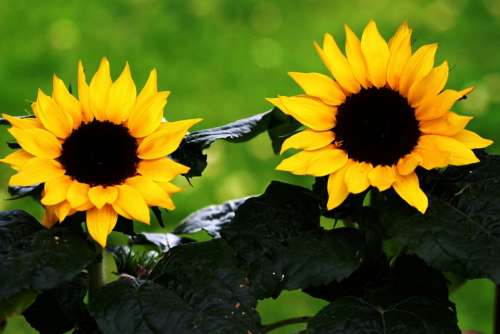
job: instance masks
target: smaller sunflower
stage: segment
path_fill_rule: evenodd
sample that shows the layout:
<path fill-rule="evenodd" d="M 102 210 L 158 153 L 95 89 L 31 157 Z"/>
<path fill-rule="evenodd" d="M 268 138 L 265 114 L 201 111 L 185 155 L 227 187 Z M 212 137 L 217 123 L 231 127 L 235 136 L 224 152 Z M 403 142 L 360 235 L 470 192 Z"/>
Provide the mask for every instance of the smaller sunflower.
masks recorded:
<path fill-rule="evenodd" d="M 338 207 L 351 193 L 358 194 L 373 186 L 382 191 L 392 188 L 409 204 L 424 213 L 428 206 L 428 199 L 420 187 L 415 169 L 419 166 L 428 169 L 471 164 L 479 161 L 471 149 L 488 147 L 493 142 L 465 129 L 472 117 L 458 115 L 450 110 L 454 104 L 472 91 L 472 87 L 460 91 L 445 89 L 449 71 L 447 61 L 434 67 L 434 58 L 438 44 L 425 45 L 412 52 L 411 37 L 412 31 L 405 22 L 388 42 L 381 36 L 374 21 L 370 21 L 364 30 L 360 40 L 346 25 L 345 56 L 331 35 L 325 34 L 323 48 L 315 43 L 316 49 L 323 62 L 334 78 L 318 73 L 288 73 L 306 93 L 301 95 L 268 99 L 272 104 L 304 125 L 304 130 L 290 137 L 283 143 L 282 153 L 290 149 L 298 149 L 302 151 L 284 160 L 277 166 L 277 170 L 288 171 L 298 175 L 328 176 L 327 189 L 329 196 L 327 206 L 329 210 Z"/>
<path fill-rule="evenodd" d="M 116 81 L 111 80 L 109 63 L 105 57 L 88 85 L 81 61 L 78 67 L 78 99 L 71 94 L 62 80 L 54 75 L 52 97 L 39 90 L 37 100 L 31 105 L 35 117 L 22 119 L 7 115 L 2 116 L 13 125 L 9 130 L 22 148 L 1 159 L 18 172 L 9 179 L 10 186 L 28 186 L 43 183 L 42 203 L 46 209 L 42 224 L 49 228 L 78 211 L 85 211 L 87 229 L 92 238 L 105 248 L 108 236 L 116 225 L 118 215 L 144 223 L 149 224 L 150 220 L 149 206 L 156 206 L 172 210 L 176 208 L 170 197 L 181 189 L 170 182 L 177 176 L 187 172 L 189 168 L 168 158 L 169 154 L 175 151 L 189 128 L 202 120 L 197 119 L 169 122 L 163 121 L 163 110 L 170 92 L 157 90 L 157 71 L 152 70 L 143 89 L 137 94 L 128 63 Z"/>

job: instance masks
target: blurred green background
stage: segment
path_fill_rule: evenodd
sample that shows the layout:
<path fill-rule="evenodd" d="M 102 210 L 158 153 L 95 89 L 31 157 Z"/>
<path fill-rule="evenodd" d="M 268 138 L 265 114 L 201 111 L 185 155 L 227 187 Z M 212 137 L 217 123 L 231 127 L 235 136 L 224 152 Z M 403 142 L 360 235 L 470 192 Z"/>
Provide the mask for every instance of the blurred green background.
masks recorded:
<path fill-rule="evenodd" d="M 50 92 L 52 74 L 56 73 L 68 83 L 75 84 L 77 61 L 81 59 L 86 64 L 88 76 L 94 72 L 101 57 L 106 55 L 111 61 L 113 75 L 117 75 L 126 61 L 130 62 L 138 86 L 142 86 L 150 69 L 154 66 L 159 70 L 159 88 L 173 91 L 165 113 L 169 120 L 201 117 L 206 120 L 196 129 L 215 126 L 270 109 L 263 98 L 297 93 L 298 89 L 287 76 L 288 71 L 325 71 L 312 46 L 312 40 L 321 40 L 324 32 L 330 32 L 343 44 L 343 24 L 347 23 L 359 34 L 369 19 L 375 18 L 383 35 L 388 38 L 402 21 L 407 20 L 413 28 L 416 45 L 439 41 L 438 61 L 448 60 L 452 69 L 448 86 L 459 89 L 473 84 L 477 90 L 455 110 L 478 118 L 469 126 L 486 137 L 499 141 L 500 71 L 500 0 L 397 0 L 356 0 L 346 1 L 304 0 L 300 1 L 230 0 L 120 0 L 55 1 L 1 0 L 0 5 L 0 111 L 15 114 L 27 114 L 38 87 Z M 217 143 L 208 150 L 209 165 L 203 177 L 194 179 L 192 188 L 183 180 L 178 181 L 186 190 L 176 196 L 177 211 L 164 215 L 171 227 L 193 210 L 229 199 L 262 192 L 271 179 L 279 179 L 309 186 L 311 178 L 297 178 L 272 170 L 280 159 L 273 155 L 268 139 L 263 135 L 246 144 Z M 475 329 L 487 334 L 492 333 L 493 287 L 488 281 L 478 280 L 469 283 L 452 295 L 457 307 L 462 329 Z M 316 313 L 325 303 L 297 292 L 286 292 L 276 300 L 265 300 L 259 304 L 265 323 L 288 317 Z M 33 202 L 2 200 L 0 209 L 25 207 L 38 216 L 42 211 Z M 8 323 L 6 334 L 34 333 L 21 318 L 16 318 Z M 6 186 L 11 170 L 0 165 L 0 183 Z M 275 333 L 293 333 L 299 327 L 290 327 Z M 0 134 L 0 142 L 8 140 L 5 129 Z M 5 144 L 0 149 L 2 157 L 8 152 Z M 496 144 L 489 150 L 499 152 L 500 145 Z M 7 200 L 8 196 L 4 191 L 0 197 Z"/>

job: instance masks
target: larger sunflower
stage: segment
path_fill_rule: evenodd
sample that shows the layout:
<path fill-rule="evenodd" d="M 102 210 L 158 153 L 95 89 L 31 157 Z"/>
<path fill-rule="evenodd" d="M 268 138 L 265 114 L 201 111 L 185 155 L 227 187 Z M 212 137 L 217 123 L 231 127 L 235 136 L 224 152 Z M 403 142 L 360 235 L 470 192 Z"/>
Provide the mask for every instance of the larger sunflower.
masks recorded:
<path fill-rule="evenodd" d="M 479 162 L 472 149 L 483 148 L 493 143 L 464 128 L 473 117 L 458 115 L 450 110 L 455 103 L 471 92 L 472 87 L 459 91 L 444 88 L 448 78 L 448 65 L 446 61 L 434 68 L 434 60 L 437 44 L 424 45 L 412 53 L 411 37 L 412 31 L 405 22 L 387 43 L 380 34 L 374 21 L 370 21 L 362 33 L 361 40 L 346 26 L 345 57 L 330 34 L 325 34 L 322 48 L 315 43 L 316 48 L 322 60 L 335 79 L 319 73 L 288 73 L 306 93 L 296 96 L 267 99 L 285 113 L 291 115 L 307 128 L 290 137 L 283 143 L 282 152 L 292 148 L 302 151 L 282 161 L 276 169 L 300 175 L 328 176 L 327 188 L 329 196 L 327 208 L 332 209 L 340 205 L 350 193 L 359 194 L 372 185 L 382 191 L 392 188 L 409 204 L 424 213 L 428 206 L 428 198 L 420 188 L 415 169 L 419 166 L 428 169 L 443 167 L 450 165 L 464 165 Z"/>
<path fill-rule="evenodd" d="M 170 196 L 181 189 L 169 182 L 177 176 L 186 172 L 190 169 L 166 157 L 177 148 L 188 129 L 201 120 L 195 119 L 173 122 L 163 122 L 163 110 L 170 92 L 157 90 L 157 72 L 153 70 L 140 94 L 136 95 L 136 88 L 127 63 L 118 79 L 113 82 L 110 75 L 109 61 L 103 59 L 96 73 L 88 85 L 82 64 L 78 65 L 78 100 L 69 92 L 62 80 L 54 75 L 52 96 L 48 96 L 39 89 L 37 99 L 32 105 L 34 118 L 19 119 L 8 115 L 2 115 L 13 125 L 9 130 L 21 148 L 0 161 L 9 164 L 18 172 L 9 179 L 10 186 L 26 186 L 43 183 L 42 203 L 46 208 L 43 224 L 49 228 L 77 211 L 86 211 L 86 223 L 89 234 L 104 247 L 108 236 L 116 224 L 118 215 L 148 224 L 150 220 L 149 206 L 158 206 L 171 210 L 175 208 Z"/>

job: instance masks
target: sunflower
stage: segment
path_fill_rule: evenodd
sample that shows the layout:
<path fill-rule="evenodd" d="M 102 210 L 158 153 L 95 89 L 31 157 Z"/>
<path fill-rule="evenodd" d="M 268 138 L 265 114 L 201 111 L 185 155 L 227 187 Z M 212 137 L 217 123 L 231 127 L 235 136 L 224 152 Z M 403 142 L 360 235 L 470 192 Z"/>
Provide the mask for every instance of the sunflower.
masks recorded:
<path fill-rule="evenodd" d="M 328 210 L 338 207 L 349 195 L 361 193 L 371 186 L 382 192 L 392 187 L 401 198 L 422 213 L 426 211 L 429 199 L 421 189 L 415 169 L 419 166 L 425 169 L 441 168 L 450 165 L 459 166 L 479 162 L 472 149 L 484 148 L 493 142 L 465 129 L 472 117 L 458 115 L 450 110 L 454 104 L 472 91 L 473 87 L 458 91 L 444 88 L 447 82 L 449 70 L 447 61 L 434 67 L 434 59 L 438 44 L 423 45 L 412 53 L 411 37 L 412 31 L 406 23 L 402 24 L 392 38 L 386 42 L 379 32 L 375 23 L 371 20 L 364 30 L 360 40 L 349 27 L 345 25 L 346 41 L 344 55 L 331 35 L 325 34 L 322 48 L 315 42 L 315 47 L 321 59 L 334 78 L 318 73 L 289 72 L 292 79 L 304 90 L 305 94 L 288 97 L 282 96 L 268 100 L 286 114 L 291 115 L 306 128 L 284 140 L 281 152 L 296 148 L 302 151 L 280 162 L 276 169 L 300 175 L 328 176 L 327 189 L 329 195 L 327 205 Z"/>
<path fill-rule="evenodd" d="M 175 207 L 170 196 L 181 189 L 170 182 L 177 176 L 187 172 L 189 168 L 166 157 L 176 150 L 188 129 L 201 120 L 195 119 L 172 122 L 163 122 L 163 110 L 170 92 L 157 90 L 157 71 L 152 70 L 144 87 L 138 95 L 127 63 L 117 80 L 112 82 L 109 63 L 105 57 L 88 85 L 82 63 L 78 67 L 78 99 L 71 94 L 62 80 L 54 75 L 52 97 L 39 90 L 36 101 L 31 105 L 35 117 L 22 119 L 7 115 L 2 115 L 12 126 L 9 131 L 21 148 L 0 161 L 8 164 L 18 172 L 9 179 L 9 186 L 28 186 L 43 183 L 42 202 L 46 209 L 42 224 L 48 228 L 79 211 L 85 211 L 87 230 L 91 237 L 104 247 L 108 236 L 116 225 L 118 215 L 144 223 L 149 224 L 150 218 L 149 205 L 173 210 Z"/>

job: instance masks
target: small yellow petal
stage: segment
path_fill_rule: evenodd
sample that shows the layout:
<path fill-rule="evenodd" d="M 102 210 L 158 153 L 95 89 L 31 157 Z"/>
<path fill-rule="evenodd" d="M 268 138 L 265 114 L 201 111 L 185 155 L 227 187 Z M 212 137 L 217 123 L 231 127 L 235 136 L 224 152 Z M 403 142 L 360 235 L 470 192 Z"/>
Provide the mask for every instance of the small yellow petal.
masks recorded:
<path fill-rule="evenodd" d="M 28 161 L 34 157 L 34 156 L 25 151 L 21 149 L 20 149 L 11 153 L 4 158 L 0 159 L 0 163 L 1 162 L 11 165 L 11 167 L 17 170 L 23 167 Z"/>
<path fill-rule="evenodd" d="M 419 181 L 417 175 L 413 173 L 406 176 L 398 176 L 398 180 L 394 183 L 393 187 L 397 194 L 410 205 L 415 208 L 422 213 L 422 214 L 426 212 L 428 205 L 428 199 L 425 193 L 421 189 L 419 185 Z"/>
<path fill-rule="evenodd" d="M 472 120 L 473 117 L 467 116 L 460 116 L 453 112 L 448 112 L 441 117 L 437 119 L 426 121 L 420 122 L 419 128 L 422 133 L 429 134 L 434 134 L 447 136 L 451 136 L 455 135 L 464 129 L 468 123 Z"/>
<path fill-rule="evenodd" d="M 62 167 L 58 162 L 54 160 L 36 157 L 29 160 L 21 169 L 17 174 L 15 174 L 10 178 L 9 183 L 10 186 L 28 186 L 37 184 L 45 182 L 50 179 L 54 177 L 62 175 L 65 173 Z"/>
<path fill-rule="evenodd" d="M 189 120 L 185 120 L 173 122 L 166 122 L 161 124 L 159 129 L 150 135 L 144 138 L 144 139 L 140 144 L 137 151 L 139 158 L 144 159 L 156 159 L 167 156 L 176 150 L 179 146 L 182 140 L 186 134 L 189 128 L 201 121 L 201 119 L 191 119 Z"/>
<path fill-rule="evenodd" d="M 162 159 L 150 160 L 144 160 L 139 162 L 138 169 L 138 173 L 142 175 L 150 178 L 155 181 L 160 182 L 168 182 L 175 178 L 178 175 L 187 173 L 189 171 L 189 167 L 185 166 L 167 158 L 160 158 Z"/>
<path fill-rule="evenodd" d="M 95 208 L 91 210 L 87 211 L 86 220 L 87 229 L 90 236 L 104 248 L 107 242 L 107 238 L 114 228 L 117 222 L 117 214 L 113 208 L 109 204 L 100 209 Z"/>
<path fill-rule="evenodd" d="M 97 71 L 93 77 L 90 83 L 89 90 L 89 96 L 90 106 L 92 113 L 98 120 L 102 121 L 106 120 L 106 116 L 105 109 L 107 104 L 108 98 L 109 90 L 112 84 L 112 81 L 110 73 L 110 66 L 108 60 L 105 58 L 103 58 Z"/>
<path fill-rule="evenodd" d="M 90 103 L 90 96 L 89 87 L 87 83 L 83 65 L 81 61 L 79 61 L 78 66 L 78 95 L 81 106 L 82 117 L 85 122 L 89 122 L 93 120 L 94 117 L 91 110 Z"/>
<path fill-rule="evenodd" d="M 88 184 L 83 183 L 73 180 L 68 190 L 67 195 L 67 199 L 71 206 L 76 209 L 90 202 L 88 194 L 90 187 Z"/>
<path fill-rule="evenodd" d="M 437 151 L 445 152 L 448 156 L 448 163 L 455 166 L 466 165 L 479 162 L 479 159 L 475 155 L 471 149 L 461 142 L 457 140 L 450 137 L 435 135 L 423 135 L 420 140 L 427 140 L 430 145 L 434 145 Z"/>
<path fill-rule="evenodd" d="M 344 178 L 347 188 L 350 193 L 358 194 L 364 191 L 369 187 L 370 183 L 368 177 L 369 174 L 373 168 L 372 165 L 364 162 L 352 162 L 346 172 Z"/>
<path fill-rule="evenodd" d="M 21 129 L 30 129 L 34 128 L 43 129 L 43 125 L 40 123 L 38 119 L 34 118 L 21 118 L 13 116 L 6 114 L 2 114 L 2 117 L 6 120 L 14 127 Z"/>
<path fill-rule="evenodd" d="M 422 104 L 425 100 L 433 97 L 437 95 L 442 91 L 445 86 L 448 79 L 449 68 L 448 67 L 448 63 L 445 61 L 440 65 L 431 70 L 429 74 L 420 81 L 415 83 L 411 87 L 408 94 L 408 100 L 411 105 L 415 107 Z"/>
<path fill-rule="evenodd" d="M 179 187 L 169 182 L 157 182 L 158 185 L 169 195 L 182 191 L 183 190 Z"/>
<path fill-rule="evenodd" d="M 336 108 L 328 105 L 316 99 L 302 96 L 286 97 L 282 96 L 281 99 L 283 104 L 286 109 L 288 114 L 304 125 L 316 131 L 325 131 L 333 128 L 335 124 L 335 120 Z"/>
<path fill-rule="evenodd" d="M 353 74 L 358 82 L 365 88 L 369 88 L 370 84 L 367 75 L 366 64 L 364 56 L 361 48 L 361 44 L 358 38 L 350 28 L 344 24 L 346 36 L 346 41 L 345 48 L 347 59 L 351 67 Z"/>
<path fill-rule="evenodd" d="M 331 174 L 328 178 L 327 189 L 329 195 L 327 203 L 327 209 L 331 210 L 337 207 L 344 202 L 344 201 L 348 196 L 349 192 L 346 185 L 345 180 L 345 174 L 349 166 L 345 166 L 347 167 L 342 168 L 335 173 Z"/>
<path fill-rule="evenodd" d="M 70 204 L 66 201 L 63 202 L 56 205 L 52 206 L 52 208 L 54 211 L 54 213 L 58 219 L 59 222 L 63 222 L 68 216 L 72 215 L 75 211 L 71 209 Z"/>
<path fill-rule="evenodd" d="M 112 206 L 117 207 L 126 212 L 129 216 L 138 221 L 149 225 L 150 220 L 149 209 L 145 201 L 140 192 L 133 187 L 126 184 L 118 186 L 118 197 L 116 201 Z"/>
<path fill-rule="evenodd" d="M 416 168 L 423 162 L 423 159 L 421 155 L 416 152 L 411 152 L 403 157 L 399 159 L 399 160 L 397 164 L 397 170 L 399 174 L 404 176 L 413 173 Z"/>
<path fill-rule="evenodd" d="M 29 153 L 33 154 L 35 156 L 49 159 L 53 159 L 59 157 L 61 153 L 61 144 L 53 134 L 45 130 L 39 129 L 26 129 L 10 128 L 8 131 L 12 134 L 22 148 Z"/>
<path fill-rule="evenodd" d="M 368 175 L 369 180 L 371 185 L 375 187 L 380 191 L 388 190 L 396 180 L 396 174 L 393 166 L 386 166 L 378 165 L 373 168 Z"/>
<path fill-rule="evenodd" d="M 54 209 L 50 207 L 46 207 L 42 218 L 41 221 L 41 223 L 44 227 L 49 228 L 53 227 L 58 221 L 58 219 L 56 215 L 55 214 Z"/>
<path fill-rule="evenodd" d="M 69 92 L 66 86 L 62 80 L 55 75 L 53 77 L 53 88 L 52 95 L 53 99 L 62 111 L 70 116 L 72 120 L 73 128 L 78 128 L 82 120 L 81 106 L 77 99 Z"/>
<path fill-rule="evenodd" d="M 306 129 L 291 136 L 284 141 L 282 145 L 280 155 L 284 152 L 289 149 L 295 149 L 314 150 L 322 148 L 332 143 L 335 139 L 335 135 L 333 131 L 325 131 L 319 132 L 308 129 Z"/>
<path fill-rule="evenodd" d="M 127 62 L 120 76 L 110 87 L 109 92 L 106 111 L 105 111 L 107 120 L 117 124 L 120 124 L 128 118 L 132 109 L 136 102 L 136 87 L 131 75 L 129 64 Z"/>
<path fill-rule="evenodd" d="M 416 117 L 419 121 L 425 121 L 435 119 L 441 117 L 452 108 L 456 101 L 460 100 L 471 92 L 474 88 L 470 87 L 461 91 L 450 90 L 446 90 L 436 96 L 432 98 L 427 99 L 424 103 L 417 108 L 415 113 Z"/>
<path fill-rule="evenodd" d="M 136 176 L 131 178 L 127 179 L 126 183 L 131 186 L 138 191 L 144 199 L 148 205 L 153 206 L 158 206 L 170 210 L 174 210 L 175 206 L 172 200 L 169 195 L 164 191 L 162 187 L 155 182 L 148 178 L 143 176 Z"/>
<path fill-rule="evenodd" d="M 384 87 L 387 81 L 387 66 L 390 56 L 390 52 L 387 44 L 383 37 L 380 34 L 374 21 L 370 21 L 363 32 L 361 40 L 361 47 L 366 63 L 367 72 L 369 80 L 378 88 Z"/>
<path fill-rule="evenodd" d="M 266 100 L 272 104 L 279 109 L 279 110 L 288 115 L 288 112 L 282 102 L 281 98 L 279 97 L 275 98 L 266 98 Z"/>
<path fill-rule="evenodd" d="M 484 148 L 491 145 L 494 141 L 487 139 L 483 138 L 477 134 L 471 131 L 467 130 L 464 129 L 459 132 L 453 136 L 453 138 L 461 142 L 466 146 L 471 149 L 477 149 Z"/>
<path fill-rule="evenodd" d="M 434 59 L 437 48 L 437 44 L 432 44 L 428 45 L 425 45 L 419 48 L 410 58 L 405 66 L 399 82 L 399 87 L 398 89 L 402 96 L 407 96 L 409 90 L 411 86 L 415 83 L 419 81 L 423 78 L 430 72 L 434 65 Z"/>
<path fill-rule="evenodd" d="M 345 95 L 341 88 L 334 80 L 327 76 L 319 73 L 311 73 L 289 72 L 290 77 L 302 88 L 307 95 L 315 97 L 330 105 L 341 105 L 345 100 Z"/>
<path fill-rule="evenodd" d="M 100 186 L 95 186 L 90 188 L 88 192 L 88 196 L 90 201 L 100 210 L 105 204 L 113 204 L 118 196 L 118 191 L 117 187 L 113 186 L 104 186 L 98 185 Z"/>
<path fill-rule="evenodd" d="M 150 74 L 146 83 L 142 89 L 137 97 L 136 102 L 134 109 L 138 110 L 142 109 L 147 101 L 158 93 L 157 84 L 157 73 L 156 69 L 153 69 L 150 73 Z"/>
<path fill-rule="evenodd" d="M 169 92 L 159 92 L 144 103 L 143 107 L 139 108 L 135 107 L 131 113 L 128 121 L 128 125 L 130 132 L 134 137 L 139 138 L 147 136 L 154 132 L 160 125 L 163 118 L 163 111 L 166 104 Z"/>
<path fill-rule="evenodd" d="M 71 180 L 68 176 L 64 175 L 60 175 L 52 178 L 46 181 L 44 185 L 43 195 L 41 201 L 42 205 L 53 205 L 58 204 L 66 200 L 68 189 L 71 184 Z"/>
<path fill-rule="evenodd" d="M 282 161 L 276 168 L 277 170 L 290 172 L 297 175 L 305 175 L 324 176 L 333 173 L 344 166 L 347 162 L 348 158 L 345 152 L 330 145 L 330 146 L 318 150 L 310 151 L 302 151 Z"/>
<path fill-rule="evenodd" d="M 405 21 L 399 28 L 395 34 L 388 43 L 389 49 L 391 54 L 388 62 L 387 79 L 389 86 L 394 90 L 398 90 L 399 86 L 399 82 L 404 69 L 410 58 L 412 53 L 411 40 L 412 31 Z"/>
<path fill-rule="evenodd" d="M 428 170 L 435 168 L 441 168 L 447 166 L 450 154 L 447 152 L 438 149 L 433 140 L 431 136 L 425 135 L 420 137 L 417 145 L 413 151 L 420 156 L 422 160 L 419 165 Z M 412 167 L 411 165 L 406 168 Z"/>
<path fill-rule="evenodd" d="M 316 43 L 314 44 L 319 55 L 326 66 L 330 71 L 336 80 L 344 90 L 350 93 L 357 93 L 361 88 L 352 71 L 349 63 L 346 57 L 341 52 L 332 36 L 326 33 L 324 37 L 323 48 L 322 50 Z"/>
<path fill-rule="evenodd" d="M 37 100 L 31 107 L 45 128 L 58 137 L 64 139 L 73 131 L 73 119 L 65 110 L 61 109 L 57 103 L 50 97 L 46 95 L 39 89 Z"/>

